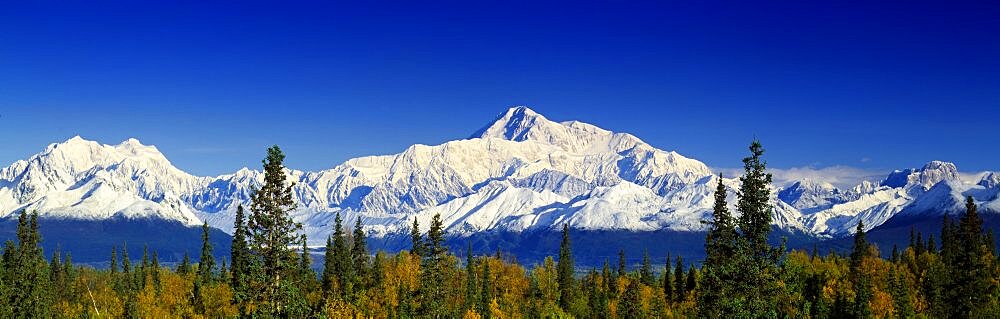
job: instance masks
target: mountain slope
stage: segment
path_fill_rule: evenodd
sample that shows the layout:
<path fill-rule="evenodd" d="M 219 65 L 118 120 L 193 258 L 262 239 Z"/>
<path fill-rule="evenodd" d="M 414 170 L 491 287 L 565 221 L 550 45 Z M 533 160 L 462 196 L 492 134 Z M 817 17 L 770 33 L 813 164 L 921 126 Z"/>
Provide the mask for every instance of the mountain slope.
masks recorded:
<path fill-rule="evenodd" d="M 576 231 L 610 234 L 617 232 L 674 232 L 702 234 L 712 206 L 712 195 L 719 179 L 706 164 L 674 152 L 657 149 L 631 134 L 613 132 L 578 121 L 554 122 L 524 106 L 508 109 L 468 138 L 431 146 L 416 144 L 397 154 L 354 158 L 327 170 L 312 172 L 287 170 L 298 207 L 292 217 L 303 224 L 312 244 L 320 244 L 331 231 L 334 214 L 341 213 L 347 221 L 360 218 L 370 236 L 387 240 L 406 233 L 414 218 L 426 226 L 434 214 L 441 214 L 448 234 L 467 239 L 491 232 L 511 234 L 555 231 L 566 222 Z M 230 233 L 236 206 L 248 203 L 252 190 L 263 182 L 262 172 L 244 168 L 230 174 L 213 177 L 192 176 L 176 168 L 155 148 L 131 139 L 117 145 L 105 145 L 75 137 L 0 170 L 0 213 L 10 214 L 22 209 L 37 210 L 43 218 L 64 221 L 159 220 L 194 226 L 204 222 Z M 861 220 L 871 229 L 897 216 L 938 214 L 956 211 L 965 196 L 974 196 L 987 211 L 1000 209 L 1000 175 L 988 172 L 964 179 L 952 163 L 934 161 L 921 168 L 894 171 L 881 181 L 867 181 L 846 191 L 820 180 L 803 180 L 772 189 L 773 224 L 782 231 L 821 238 L 847 237 Z M 737 179 L 722 179 L 729 190 L 730 207 L 736 202 Z"/>

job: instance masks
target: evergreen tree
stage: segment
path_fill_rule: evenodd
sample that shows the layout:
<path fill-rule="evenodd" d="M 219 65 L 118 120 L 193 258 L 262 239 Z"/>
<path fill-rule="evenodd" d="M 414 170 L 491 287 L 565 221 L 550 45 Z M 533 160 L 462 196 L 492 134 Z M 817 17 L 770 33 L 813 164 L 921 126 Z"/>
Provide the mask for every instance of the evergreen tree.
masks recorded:
<path fill-rule="evenodd" d="M 926 248 L 926 246 L 922 238 L 922 234 L 921 232 L 917 232 L 916 242 L 914 247 L 915 253 L 918 256 L 922 255 Z"/>
<path fill-rule="evenodd" d="M 380 250 L 376 254 L 372 264 L 372 273 L 373 281 L 372 286 L 381 288 L 385 279 L 385 270 L 384 266 L 386 257 L 384 252 Z"/>
<path fill-rule="evenodd" d="M 849 275 L 855 290 L 854 314 L 856 318 L 868 318 L 872 316 L 870 302 L 873 297 L 872 285 L 868 276 L 861 270 L 862 264 L 869 255 L 869 245 L 866 239 L 863 223 L 859 221 L 854 236 L 854 243 L 850 257 L 850 271 Z"/>
<path fill-rule="evenodd" d="M 113 245 L 112 249 L 109 270 L 112 275 L 116 274 L 118 272 L 117 251 L 117 247 Z"/>
<path fill-rule="evenodd" d="M 854 235 L 854 241 L 851 255 L 850 256 L 850 270 L 853 272 L 857 272 L 864 258 L 868 256 L 869 249 L 864 228 L 863 221 L 859 221 L 856 227 L 856 231 Z"/>
<path fill-rule="evenodd" d="M 152 271 L 151 269 L 152 275 L 152 279 L 155 289 L 158 293 L 162 292 L 162 283 L 160 275 L 160 264 L 158 258 L 158 253 L 154 250 L 151 263 Z"/>
<path fill-rule="evenodd" d="M 12 243 L 5 247 L 4 255 L 3 280 L 6 290 L 9 294 L 5 296 L 6 306 L 4 312 L 8 312 L 14 318 L 44 318 L 49 317 L 51 298 L 49 290 L 51 281 L 47 263 L 40 245 L 41 241 L 37 213 L 33 212 L 29 215 L 21 209 L 16 230 L 17 244 L 16 248 Z"/>
<path fill-rule="evenodd" d="M 176 270 L 178 274 L 185 275 L 189 274 L 191 271 L 190 257 L 186 251 L 183 256 L 181 264 L 177 266 L 177 270 Z"/>
<path fill-rule="evenodd" d="M 733 309 L 738 303 L 732 300 L 737 297 L 732 289 L 737 285 L 735 281 L 738 273 L 742 271 L 736 264 L 737 244 L 738 235 L 734 220 L 727 206 L 727 191 L 720 174 L 714 195 L 713 218 L 709 223 L 709 232 L 706 236 L 706 259 L 703 265 L 702 290 L 699 294 L 699 316 L 707 318 L 723 317 L 737 314 L 740 309 Z M 816 246 L 814 246 L 813 256 L 818 254 Z"/>
<path fill-rule="evenodd" d="M 123 274 L 127 277 L 131 274 L 131 262 L 128 254 L 127 243 L 123 243 L 122 256 L 122 270 Z"/>
<path fill-rule="evenodd" d="M 245 220 L 245 215 L 243 206 L 239 205 L 236 211 L 230 256 L 231 262 L 230 269 L 230 286 L 233 292 L 233 303 L 237 305 L 241 315 L 246 315 L 247 302 L 250 298 L 248 288 L 248 282 L 250 278 L 250 259 L 251 257 L 247 241 L 247 232 Z"/>
<path fill-rule="evenodd" d="M 490 269 L 490 263 L 487 256 L 483 261 L 483 274 L 480 280 L 482 286 L 480 292 L 479 312 L 483 314 L 484 318 L 489 319 L 490 315 L 489 306 L 493 299 L 492 286 L 491 287 L 492 276 Z"/>
<path fill-rule="evenodd" d="M 688 269 L 685 285 L 686 291 L 691 292 L 695 292 L 697 288 L 697 269 L 691 264 Z"/>
<path fill-rule="evenodd" d="M 148 244 L 144 244 L 143 249 L 143 255 L 141 261 L 140 270 L 137 276 L 137 287 L 144 288 L 146 283 L 146 279 L 149 274 L 151 270 L 151 264 L 149 255 Z"/>
<path fill-rule="evenodd" d="M 741 311 L 755 316 L 770 317 L 777 316 L 776 304 L 779 294 L 777 262 L 784 250 L 771 247 L 767 240 L 771 227 L 770 186 L 772 182 L 772 175 L 766 172 L 766 163 L 761 159 L 764 150 L 759 141 L 754 140 L 750 147 L 751 155 L 743 159 L 745 173 L 740 179 L 741 183 L 738 195 L 737 207 L 740 213 L 737 223 L 740 235 L 738 248 L 740 252 L 735 255 L 740 271 L 733 283 L 737 285 L 733 296 L 742 304 Z"/>
<path fill-rule="evenodd" d="M 333 238 L 333 259 L 328 261 L 333 263 L 332 275 L 336 282 L 341 298 L 345 300 L 349 300 L 353 294 L 353 289 L 354 275 L 351 261 L 350 250 L 343 227 L 339 211 L 335 218 L 335 228 Z"/>
<path fill-rule="evenodd" d="M 927 242 L 927 246 L 926 251 L 932 254 L 933 254 L 937 253 L 937 249 L 935 241 L 934 236 L 933 234 L 930 234 Z"/>
<path fill-rule="evenodd" d="M 312 260 L 308 249 L 306 236 L 303 234 L 301 241 L 301 251 L 299 267 L 299 271 L 302 277 L 300 284 L 300 288 L 307 290 L 312 289 L 315 279 L 315 275 L 311 267 Z"/>
<path fill-rule="evenodd" d="M 644 253 L 641 267 L 640 268 L 640 280 L 643 284 L 651 287 L 655 285 L 654 281 L 655 281 L 653 272 L 651 262 L 648 251 L 647 249 Z"/>
<path fill-rule="evenodd" d="M 620 303 L 619 313 L 622 318 L 646 318 L 647 316 L 641 304 L 641 287 L 638 278 L 630 278 L 629 285 L 627 286 Z"/>
<path fill-rule="evenodd" d="M 202 233 L 201 237 L 202 241 L 201 255 L 199 260 L 198 271 L 198 276 L 203 283 L 209 283 L 213 282 L 213 278 L 215 263 L 213 253 L 213 248 L 209 240 L 209 231 L 210 229 L 206 221 L 202 226 Z"/>
<path fill-rule="evenodd" d="M 809 312 L 810 318 L 825 318 L 830 310 L 826 303 L 823 290 L 826 282 L 826 272 L 820 272 L 813 274 L 807 278 L 803 293 L 804 300 L 809 304 Z M 707 293 L 706 287 L 702 287 L 703 293 Z"/>
<path fill-rule="evenodd" d="M 602 270 L 602 277 L 604 281 L 603 293 L 599 313 L 607 315 L 602 317 L 608 317 L 608 304 L 612 298 L 617 298 L 617 282 L 615 282 L 615 277 L 612 273 L 609 260 L 606 257 Z"/>
<path fill-rule="evenodd" d="M 328 236 L 326 243 L 324 257 L 324 264 L 323 271 L 321 275 L 321 285 L 326 296 L 334 294 L 334 288 L 338 279 L 337 276 L 336 255 L 332 236 Z"/>
<path fill-rule="evenodd" d="M 627 275 L 627 266 L 626 261 L 625 254 L 623 249 L 620 249 L 618 255 L 618 263 L 617 274 L 619 280 Z"/>
<path fill-rule="evenodd" d="M 466 309 L 478 309 L 476 306 L 476 298 L 479 288 L 476 282 L 476 274 L 473 256 L 473 250 L 472 250 L 471 242 L 467 244 L 466 260 L 465 264 L 466 272 L 466 294 L 465 298 L 466 304 Z"/>
<path fill-rule="evenodd" d="M 557 267 L 557 274 L 560 293 L 559 305 L 565 310 L 569 310 L 573 299 L 575 282 L 574 277 L 575 267 L 571 249 L 568 223 L 563 223 L 562 240 L 560 245 L 559 256 Z"/>
<path fill-rule="evenodd" d="M 422 239 L 421 233 L 419 229 L 419 223 L 415 217 L 411 229 L 411 254 L 415 256 L 422 257 L 424 256 L 424 243 Z"/>
<path fill-rule="evenodd" d="M 671 257 L 668 253 L 666 260 L 663 274 L 662 278 L 664 294 L 665 299 L 668 304 L 674 300 L 674 291 L 672 281 L 671 261 L 672 261 Z"/>
<path fill-rule="evenodd" d="M 286 307 L 290 301 L 289 291 L 292 287 L 291 281 L 297 271 L 296 255 L 289 247 L 297 243 L 300 238 L 298 234 L 301 229 L 301 224 L 294 222 L 288 214 L 296 207 L 293 199 L 292 190 L 294 183 L 287 182 L 283 163 L 285 156 L 278 146 L 273 146 L 267 150 L 267 157 L 262 161 L 264 169 L 264 182 L 260 189 L 255 189 L 251 198 L 250 214 L 247 225 L 248 235 L 248 245 L 252 254 L 260 261 L 260 274 L 254 278 L 259 284 L 249 285 L 260 289 L 253 294 L 257 299 L 257 311 L 263 316 L 286 316 Z"/>
<path fill-rule="evenodd" d="M 907 285 L 906 279 L 899 274 L 898 267 L 893 266 L 890 270 L 888 278 L 888 288 L 893 300 L 893 304 L 897 319 L 898 318 L 910 318 L 915 316 L 915 314 L 912 303 L 910 300 L 910 289 Z"/>
<path fill-rule="evenodd" d="M 909 244 L 908 248 L 915 249 L 916 245 L 915 236 L 915 227 L 911 225 L 911 228 L 909 236 Z M 948 214 L 945 214 L 944 216 L 946 223 L 948 219 Z"/>
<path fill-rule="evenodd" d="M 986 242 L 986 236 L 983 229 L 983 222 L 977 211 L 977 206 L 972 197 L 968 196 L 966 202 L 966 211 L 962 216 L 957 227 L 956 238 L 961 249 L 955 252 L 953 263 L 948 268 L 951 272 L 950 278 L 952 283 L 947 303 L 952 310 L 948 317 L 959 318 L 973 317 L 973 312 L 982 308 L 990 296 L 986 293 L 991 287 L 990 279 L 993 257 Z"/>
<path fill-rule="evenodd" d="M 675 302 L 679 302 L 683 301 L 686 297 L 687 292 L 686 287 L 685 274 L 683 269 L 682 260 L 681 256 L 677 256 L 674 273 Z"/>
<path fill-rule="evenodd" d="M 953 222 L 948 214 L 944 214 L 942 222 L 941 236 L 941 249 L 939 253 L 942 263 L 949 266 L 954 266 L 956 263 L 956 259 L 961 250 L 966 249 L 960 246 L 961 243 L 958 237 L 959 229 L 959 225 Z"/>
<path fill-rule="evenodd" d="M 61 259 L 61 255 L 58 247 L 57 247 L 51 258 L 48 269 L 49 275 L 50 286 L 55 292 L 59 292 L 63 289 L 65 289 L 65 284 L 66 284 L 60 259 Z"/>
<path fill-rule="evenodd" d="M 219 269 L 219 275 L 218 277 L 219 281 L 227 283 L 231 280 L 230 276 L 229 267 L 225 258 L 221 262 Z"/>
<path fill-rule="evenodd" d="M 358 288 L 363 287 L 363 283 L 367 283 L 369 280 L 369 260 L 370 258 L 367 247 L 367 240 L 360 217 L 357 217 L 353 232 L 353 243 L 351 249 L 351 259 L 357 283 L 354 285 Z"/>
<path fill-rule="evenodd" d="M 421 312 L 428 317 L 439 318 L 446 316 L 443 309 L 446 293 L 440 284 L 429 284 L 445 282 L 444 271 L 447 249 L 444 245 L 444 228 L 439 214 L 435 214 L 432 219 L 430 227 L 427 234 L 427 238 L 425 246 L 425 250 L 426 255 L 423 259 L 421 276 L 424 284 L 420 286 L 419 294 L 422 298 L 421 307 Z"/>

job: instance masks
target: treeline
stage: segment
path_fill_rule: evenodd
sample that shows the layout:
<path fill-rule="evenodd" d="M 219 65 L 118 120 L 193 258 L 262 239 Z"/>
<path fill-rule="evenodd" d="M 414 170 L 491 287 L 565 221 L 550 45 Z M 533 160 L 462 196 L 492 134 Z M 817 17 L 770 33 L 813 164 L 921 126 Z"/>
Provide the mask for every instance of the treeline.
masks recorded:
<path fill-rule="evenodd" d="M 893 247 L 891 256 L 881 257 L 878 249 L 866 241 L 864 225 L 858 225 L 851 254 L 787 251 L 767 243 L 772 211 L 762 147 L 754 141 L 740 183 L 735 218 L 726 205 L 726 188 L 719 183 L 705 248 L 707 256 L 699 269 L 679 256 L 665 256 L 664 266 L 653 266 L 653 257 L 645 254 L 639 267 L 629 267 L 623 253 L 598 268 L 582 269 L 574 265 L 570 232 L 565 224 L 559 254 L 527 269 L 503 254 L 474 256 L 470 247 L 464 252 L 448 252 L 442 220 L 435 215 L 425 233 L 415 219 L 411 229 L 412 249 L 392 255 L 368 252 L 360 220 L 349 230 L 338 215 L 327 243 L 321 272 L 317 275 L 299 226 L 287 214 L 296 207 L 291 195 L 292 184 L 285 180 L 282 151 L 272 146 L 264 162 L 264 184 L 254 192 L 248 210 L 238 207 L 230 259 L 215 262 L 207 225 L 203 226 L 203 245 L 198 264 L 187 256 L 173 269 L 160 265 L 157 254 L 146 249 L 140 260 L 130 259 L 125 248 L 113 250 L 108 270 L 73 266 L 71 258 L 56 251 L 49 262 L 40 248 L 37 215 L 20 213 L 16 241 L 7 241 L 0 262 L 0 318 L 551 318 L 992 318 L 1000 315 L 1000 270 L 991 233 L 985 231 L 972 198 L 958 221 L 945 216 L 938 240 L 913 232 L 909 247 Z"/>

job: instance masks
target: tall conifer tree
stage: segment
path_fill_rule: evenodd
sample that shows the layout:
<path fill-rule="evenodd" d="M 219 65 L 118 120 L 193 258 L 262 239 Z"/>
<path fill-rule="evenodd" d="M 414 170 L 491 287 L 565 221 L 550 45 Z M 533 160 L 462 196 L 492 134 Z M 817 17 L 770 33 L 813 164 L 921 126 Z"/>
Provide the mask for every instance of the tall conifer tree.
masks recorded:
<path fill-rule="evenodd" d="M 733 288 L 737 285 L 736 281 L 737 275 L 741 270 L 736 264 L 737 245 L 738 235 L 735 222 L 727 206 L 727 191 L 720 174 L 714 196 L 713 216 L 712 220 L 708 222 L 710 227 L 706 239 L 706 258 L 701 279 L 702 290 L 699 294 L 699 316 L 709 318 L 728 317 L 739 313 L 738 304 L 735 300 Z"/>
<path fill-rule="evenodd" d="M 648 250 L 644 251 L 642 263 L 640 270 L 640 280 L 643 284 L 651 287 L 655 285 L 654 282 L 655 281 L 650 258 Z"/>
<path fill-rule="evenodd" d="M 737 208 L 740 213 L 737 223 L 740 236 L 738 240 L 737 267 L 742 270 L 737 273 L 738 277 L 733 281 L 736 285 L 734 296 L 741 305 L 740 313 L 756 316 L 771 317 L 777 316 L 777 300 L 780 289 L 778 282 L 778 260 L 783 253 L 783 249 L 774 248 L 766 241 L 771 231 L 772 209 L 770 202 L 770 185 L 772 181 L 772 175 L 766 172 L 766 163 L 762 158 L 764 150 L 760 142 L 754 139 L 749 148 L 751 155 L 743 159 L 745 173 L 740 178 L 741 185 L 738 194 Z"/>
<path fill-rule="evenodd" d="M 353 243 L 351 247 L 351 261 L 355 274 L 356 288 L 359 289 L 365 285 L 369 280 L 369 262 L 370 256 L 367 247 L 367 238 L 360 217 L 358 217 L 354 226 L 352 239 Z"/>
<path fill-rule="evenodd" d="M 286 157 L 277 145 L 268 149 L 266 158 L 262 161 L 264 170 L 264 183 L 260 188 L 254 190 L 251 199 L 251 213 L 247 222 L 248 244 L 253 255 L 260 260 L 260 276 L 254 276 L 258 283 L 250 286 L 261 288 L 253 294 L 258 298 L 257 308 L 262 316 L 281 316 L 286 314 L 290 295 L 286 292 L 292 285 L 291 279 L 297 272 L 296 256 L 290 247 L 299 242 L 301 225 L 293 221 L 288 213 L 297 207 L 293 198 L 292 189 L 294 182 L 287 182 L 283 162 Z"/>
<path fill-rule="evenodd" d="M 202 245 L 198 268 L 198 275 L 201 281 L 206 284 L 213 282 L 213 276 L 215 264 L 212 246 L 209 239 L 209 231 L 210 229 L 206 221 L 202 226 Z"/>
<path fill-rule="evenodd" d="M 246 315 L 247 302 L 250 298 L 248 288 L 250 277 L 250 259 L 251 257 L 247 241 L 247 230 L 243 205 L 238 205 L 236 211 L 230 256 L 231 263 L 230 268 L 230 287 L 233 292 L 233 301 L 237 306 L 241 315 Z"/>
<path fill-rule="evenodd" d="M 421 233 L 419 229 L 419 225 L 418 220 L 414 217 L 413 223 L 411 227 L 411 249 L 410 251 L 412 255 L 419 257 L 424 257 L 424 248 L 425 244 L 422 239 Z"/>
<path fill-rule="evenodd" d="M 569 229 L 568 223 L 563 223 L 562 240 L 560 245 L 559 256 L 557 267 L 557 277 L 560 293 L 559 305 L 565 310 L 569 310 L 573 299 L 575 282 L 574 279 L 575 266 L 572 254 L 571 247 Z"/>

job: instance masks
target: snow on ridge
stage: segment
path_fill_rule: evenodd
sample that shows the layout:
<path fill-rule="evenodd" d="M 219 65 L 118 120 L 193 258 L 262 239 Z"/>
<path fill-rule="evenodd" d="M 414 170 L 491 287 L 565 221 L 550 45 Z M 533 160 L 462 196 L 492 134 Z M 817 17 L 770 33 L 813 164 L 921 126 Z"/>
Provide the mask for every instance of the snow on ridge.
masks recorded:
<path fill-rule="evenodd" d="M 333 216 L 340 212 L 348 222 L 360 217 L 369 233 L 378 236 L 405 231 L 415 217 L 425 226 L 436 212 L 442 214 L 447 232 L 461 236 L 489 230 L 523 231 L 557 229 L 564 222 L 577 229 L 647 231 L 663 229 L 682 231 L 704 230 L 701 221 L 709 218 L 718 177 L 703 163 L 671 151 L 660 150 L 627 133 L 616 133 L 579 121 L 554 122 L 526 107 L 512 107 L 469 138 L 435 145 L 413 145 L 397 154 L 354 158 L 332 168 L 313 172 L 286 170 L 298 206 L 292 217 L 302 223 L 311 241 L 318 244 L 331 232 Z M 243 168 L 233 173 L 212 177 L 193 176 L 176 168 L 155 148 L 131 138 L 113 147 L 77 137 L 48 146 L 45 151 L 0 170 L 0 214 L 10 214 L 21 208 L 36 209 L 51 218 L 101 219 L 121 217 L 174 219 L 191 226 L 204 222 L 230 232 L 237 205 L 248 203 L 253 189 L 263 183 L 262 171 Z M 824 181 L 797 180 L 785 188 L 772 188 L 773 220 L 780 227 L 828 237 L 845 236 L 862 220 L 872 228 L 904 210 L 939 183 L 950 183 L 959 194 L 998 187 L 996 174 L 984 175 L 979 183 L 956 183 L 960 175 L 952 163 L 935 161 L 920 169 L 892 172 L 880 184 L 864 181 L 852 188 L 840 189 Z M 734 209 L 738 179 L 722 179 L 729 190 L 729 205 Z M 983 190 L 975 196 L 984 197 L 997 193 Z M 985 204 L 1000 207 L 1000 199 Z"/>

